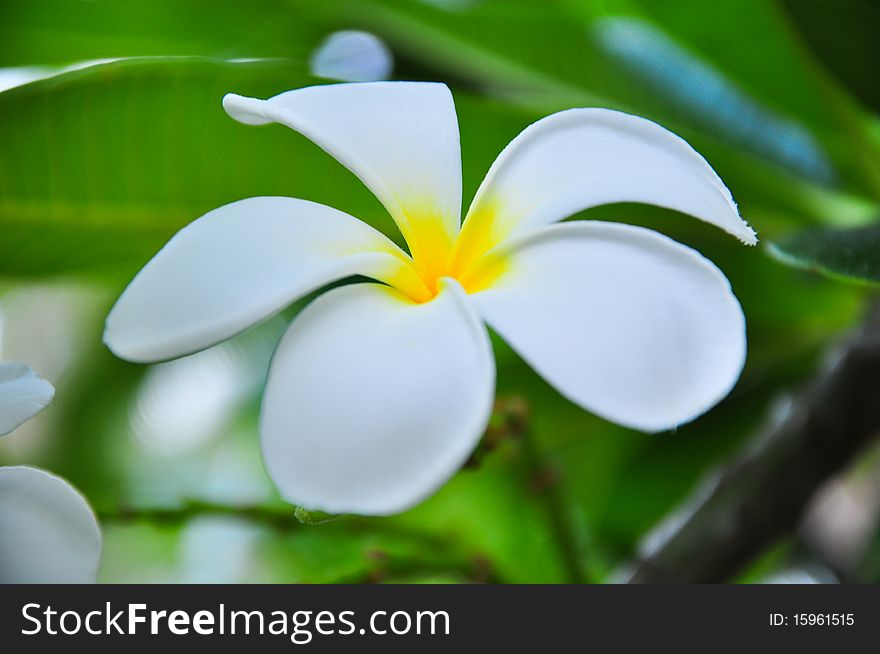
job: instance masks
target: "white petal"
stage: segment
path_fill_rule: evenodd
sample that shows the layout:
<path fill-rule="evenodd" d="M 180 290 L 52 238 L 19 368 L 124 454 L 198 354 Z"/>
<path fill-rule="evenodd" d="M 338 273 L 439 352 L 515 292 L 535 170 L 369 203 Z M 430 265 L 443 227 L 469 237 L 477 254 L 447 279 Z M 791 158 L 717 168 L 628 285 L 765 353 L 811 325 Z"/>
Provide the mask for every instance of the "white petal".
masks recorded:
<path fill-rule="evenodd" d="M 332 290 L 315 301 L 298 316 L 280 344 L 272 363 L 263 403 L 261 423 L 262 446 L 267 469 L 284 497 L 292 503 L 333 513 L 390 514 L 404 510 L 428 496 L 457 471 L 479 441 L 489 418 L 494 394 L 494 362 L 486 331 L 468 307 L 456 282 L 448 280 L 435 300 L 415 305 L 390 288 L 373 284 L 357 284 Z"/>
<path fill-rule="evenodd" d="M 1 362 L 0 367 L 0 436 L 10 432 L 45 408 L 54 397 L 54 389 L 51 384 L 41 378 L 26 365 L 14 362 Z"/>
<path fill-rule="evenodd" d="M 373 276 L 384 281 L 406 273 L 404 254 L 384 236 L 364 223 L 335 209 L 303 200 L 278 197 L 262 197 L 243 200 L 213 210 L 181 230 L 136 276 L 108 316 L 104 340 L 114 353 L 131 361 L 156 361 L 189 353 L 219 342 L 270 316 L 297 298 L 329 282 L 355 274 Z"/>
<path fill-rule="evenodd" d="M 580 108 L 556 113 L 531 125 L 515 138 L 496 159 L 476 195 L 467 219 L 476 222 L 491 221 L 490 235 L 496 244 L 507 236 L 561 220 L 582 210 L 607 203 L 636 202 L 652 204 L 684 212 L 721 228 L 749 244 L 757 243 L 754 232 L 741 218 L 729 191 L 707 162 L 682 139 L 651 121 L 616 111 L 594 108 Z"/>
<path fill-rule="evenodd" d="M 423 221 L 439 221 L 449 235 L 457 234 L 460 218 L 461 192 L 461 164 L 458 125 L 452 96 L 445 84 L 414 82 L 376 82 L 371 83 L 316 86 L 289 91 L 264 101 L 230 94 L 223 98 L 224 109 L 234 118 L 246 124 L 282 123 L 304 135 L 338 160 L 362 180 L 387 208 L 408 241 Z"/>
<path fill-rule="evenodd" d="M 485 320 L 547 380 L 572 401 L 609 420 L 645 431 L 660 431 L 688 421 L 709 409 L 729 392 L 743 368 L 746 350 L 744 315 L 724 275 L 699 253 L 650 230 L 621 224 L 583 221 L 544 227 L 513 245 L 507 269 L 490 289 L 472 296 Z"/>
<path fill-rule="evenodd" d="M 28 467 L 0 467 L 0 583 L 94 583 L 101 553 L 101 535 L 95 516 L 83 497 L 68 482 L 44 471 Z"/>
<path fill-rule="evenodd" d="M 333 33 L 316 49 L 311 58 L 310 65 L 312 74 L 317 77 L 354 82 L 376 81 L 386 79 L 392 71 L 393 61 L 391 53 L 386 44 L 379 38 L 371 33 L 354 30 L 346 30 Z"/>

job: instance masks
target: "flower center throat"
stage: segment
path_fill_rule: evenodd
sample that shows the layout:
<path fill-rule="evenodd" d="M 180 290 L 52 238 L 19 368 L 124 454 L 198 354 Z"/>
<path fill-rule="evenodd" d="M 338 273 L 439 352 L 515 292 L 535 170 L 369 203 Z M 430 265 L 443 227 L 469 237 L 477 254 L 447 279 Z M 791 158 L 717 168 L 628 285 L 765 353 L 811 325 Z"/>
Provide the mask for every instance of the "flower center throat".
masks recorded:
<path fill-rule="evenodd" d="M 445 277 L 455 278 L 467 293 L 474 293 L 485 289 L 506 270 L 506 256 L 492 250 L 500 240 L 494 232 L 494 212 L 483 211 L 468 216 L 458 234 L 449 234 L 442 221 L 435 217 L 422 215 L 409 216 L 400 229 L 411 251 L 407 264 L 416 275 L 392 280 L 391 284 L 414 301 L 420 303 L 430 301 L 439 293 L 439 280 Z"/>

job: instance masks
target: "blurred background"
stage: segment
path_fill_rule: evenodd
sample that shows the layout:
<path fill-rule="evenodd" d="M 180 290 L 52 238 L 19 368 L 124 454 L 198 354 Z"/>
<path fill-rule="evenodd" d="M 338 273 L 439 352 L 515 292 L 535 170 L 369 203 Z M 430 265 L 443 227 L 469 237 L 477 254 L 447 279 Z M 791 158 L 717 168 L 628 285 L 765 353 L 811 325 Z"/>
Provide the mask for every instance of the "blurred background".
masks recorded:
<path fill-rule="evenodd" d="M 880 84 L 878 80 L 880 9 L 870 0 L 397 0 L 150 0 L 3 0 L 0 4 L 0 359 L 24 361 L 57 386 L 57 399 L 51 408 L 0 442 L 0 463 L 42 466 L 69 479 L 91 500 L 105 532 L 102 582 L 610 582 L 630 579 L 687 581 L 880 582 L 880 448 L 872 442 L 877 422 L 849 425 L 850 416 L 880 405 L 878 364 L 853 380 L 828 368 L 853 341 L 874 333 L 863 325 L 880 272 L 880 239 L 872 224 L 880 214 Z M 226 117 L 219 102 L 226 91 L 260 97 L 329 80 L 408 79 L 445 81 L 453 89 L 461 127 L 465 206 L 499 150 L 525 126 L 550 112 L 576 106 L 604 106 L 645 116 L 680 134 L 705 156 L 728 185 L 762 244 L 750 250 L 719 230 L 674 212 L 637 205 L 610 205 L 576 215 L 647 225 L 697 249 L 723 268 L 744 308 L 749 332 L 748 366 L 733 393 L 710 413 L 670 434 L 644 435 L 604 422 L 565 401 L 497 339 L 499 407 L 484 443 L 470 463 L 438 494 L 404 515 L 387 518 L 342 517 L 322 524 L 302 523 L 276 494 L 263 469 L 257 438 L 259 400 L 272 348 L 301 303 L 228 343 L 174 362 L 142 367 L 118 360 L 100 343 L 104 317 L 131 276 L 181 227 L 218 205 L 253 195 L 287 195 L 322 202 L 356 215 L 402 242 L 378 201 L 346 170 L 308 141 L 280 125 L 249 129 Z M 814 420 L 794 420 L 819 402 L 836 427 L 816 442 Z M 830 375 L 836 390 L 809 394 Z M 858 406 L 825 406 L 841 396 Z"/>

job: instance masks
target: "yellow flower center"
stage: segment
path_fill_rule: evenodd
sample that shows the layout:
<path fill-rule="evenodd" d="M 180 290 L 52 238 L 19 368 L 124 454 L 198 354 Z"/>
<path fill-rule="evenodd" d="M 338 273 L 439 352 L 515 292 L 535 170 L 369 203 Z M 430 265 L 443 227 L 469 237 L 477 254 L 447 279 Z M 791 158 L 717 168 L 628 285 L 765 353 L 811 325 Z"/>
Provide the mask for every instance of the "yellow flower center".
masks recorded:
<path fill-rule="evenodd" d="M 468 216 L 457 236 L 449 235 L 442 222 L 432 215 L 408 215 L 405 223 L 401 225 L 401 230 L 410 248 L 411 261 L 406 272 L 397 275 L 389 282 L 415 302 L 422 303 L 433 299 L 439 291 L 439 280 L 447 276 L 456 279 L 467 293 L 474 293 L 485 289 L 506 270 L 506 258 L 503 254 L 491 252 L 500 239 L 493 231 L 495 212 L 491 208 Z"/>

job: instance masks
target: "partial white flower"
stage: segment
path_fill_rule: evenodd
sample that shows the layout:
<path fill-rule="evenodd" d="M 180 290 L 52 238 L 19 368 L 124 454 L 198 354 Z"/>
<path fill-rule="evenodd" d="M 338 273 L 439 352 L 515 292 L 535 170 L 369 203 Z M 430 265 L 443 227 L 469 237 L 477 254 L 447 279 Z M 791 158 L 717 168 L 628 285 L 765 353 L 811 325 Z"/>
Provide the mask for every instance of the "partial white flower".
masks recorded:
<path fill-rule="evenodd" d="M 67 482 L 45 471 L 23 466 L 0 467 L 0 583 L 86 583 L 95 581 L 101 550 L 101 534 L 94 514 L 82 496 Z M 54 388 L 23 364 L 5 362 L 0 364 L 0 435 L 6 434 L 46 406 L 54 395 Z"/>
<path fill-rule="evenodd" d="M 38 413 L 50 403 L 54 396 L 54 389 L 51 384 L 40 377 L 26 365 L 15 362 L 0 362 L 0 436 L 10 432 Z"/>
<path fill-rule="evenodd" d="M 621 425 L 649 431 L 662 431 L 693 419 L 725 397 L 740 375 L 746 353 L 745 320 L 725 275 L 697 252 L 645 228 L 594 221 L 553 224 L 586 208 L 610 202 L 646 202 L 688 213 L 754 245 L 756 235 L 740 217 L 728 190 L 704 159 L 681 139 L 648 120 L 604 109 L 573 109 L 549 116 L 526 129 L 505 148 L 481 185 L 463 223 L 460 218 L 462 184 L 458 128 L 452 96 L 443 84 L 389 82 L 319 86 L 286 92 L 265 101 L 233 95 L 224 97 L 224 108 L 246 125 L 280 122 L 305 135 L 346 166 L 371 189 L 393 217 L 409 247 L 408 254 L 377 231 L 345 213 L 304 200 L 275 197 L 249 198 L 215 209 L 180 231 L 133 280 L 108 317 L 104 341 L 121 358 L 143 362 L 172 358 L 213 345 L 261 321 L 306 294 L 343 277 L 360 274 L 378 281 L 330 289 L 295 318 L 274 356 L 263 402 L 260 436 L 268 472 L 290 502 L 333 513 L 388 514 L 404 510 L 431 494 L 461 466 L 481 437 L 491 411 L 496 371 L 484 322 L 491 326 L 551 384 L 575 403 Z"/>
<path fill-rule="evenodd" d="M 345 30 L 332 33 L 316 48 L 310 60 L 310 68 L 313 75 L 329 79 L 352 82 L 364 82 L 384 80 L 390 76 L 393 66 L 393 58 L 390 50 L 382 40 L 371 33 L 353 30 Z"/>
<path fill-rule="evenodd" d="M 86 500 L 66 481 L 45 471 L 25 466 L 0 467 L 0 583 L 92 583 L 96 580 L 101 548 L 101 533 L 94 515 Z"/>

